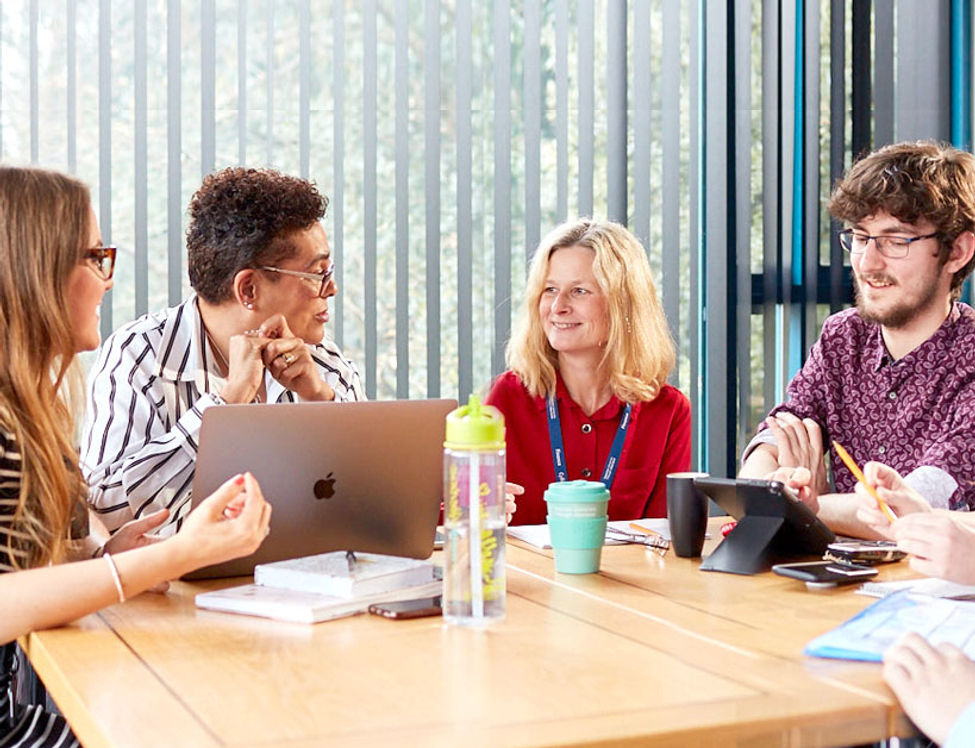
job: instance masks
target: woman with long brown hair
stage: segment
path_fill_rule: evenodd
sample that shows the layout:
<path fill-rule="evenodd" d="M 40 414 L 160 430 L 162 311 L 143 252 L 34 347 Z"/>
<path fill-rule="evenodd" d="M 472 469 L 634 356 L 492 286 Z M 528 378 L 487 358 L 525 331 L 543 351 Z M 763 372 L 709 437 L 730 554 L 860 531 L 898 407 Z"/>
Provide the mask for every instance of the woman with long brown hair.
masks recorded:
<path fill-rule="evenodd" d="M 116 248 L 103 246 L 86 185 L 64 174 L 33 168 L 0 167 L 0 573 L 0 596 L 0 745 L 73 745 L 75 739 L 60 717 L 14 704 L 10 690 L 15 638 L 32 630 L 59 625 L 136 594 L 199 567 L 254 552 L 267 533 L 271 510 L 251 474 L 235 476 L 199 506 L 174 537 L 154 544 L 145 534 L 165 520 L 165 511 L 128 524 L 100 548 L 87 532 L 86 485 L 80 473 L 74 440 L 75 406 L 80 400 L 82 377 L 75 353 L 95 348 L 99 342 L 98 309 L 105 292 L 111 288 Z"/>

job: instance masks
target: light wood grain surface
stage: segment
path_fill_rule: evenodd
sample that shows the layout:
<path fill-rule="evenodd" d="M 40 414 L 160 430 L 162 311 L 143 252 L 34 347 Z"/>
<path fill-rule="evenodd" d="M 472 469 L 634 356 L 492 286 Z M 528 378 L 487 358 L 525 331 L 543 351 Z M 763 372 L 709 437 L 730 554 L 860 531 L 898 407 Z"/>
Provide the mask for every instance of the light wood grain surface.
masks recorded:
<path fill-rule="evenodd" d="M 244 580 L 175 585 L 167 595 L 146 594 L 60 629 L 32 634 L 23 643 L 49 690 L 86 746 L 429 745 L 522 745 L 621 744 L 660 745 L 843 745 L 913 734 L 875 665 L 811 659 L 801 654 L 805 642 L 865 608 L 871 601 L 846 588 L 811 594 L 801 583 L 769 574 L 747 577 L 698 571 L 698 561 L 656 556 L 637 546 L 607 547 L 599 575 L 556 575 L 550 553 L 508 541 L 508 618 L 485 632 L 446 626 L 440 618 L 394 621 L 366 615 L 309 626 L 196 610 L 192 596 L 201 590 Z M 904 564 L 884 569 L 881 579 L 909 575 Z"/>

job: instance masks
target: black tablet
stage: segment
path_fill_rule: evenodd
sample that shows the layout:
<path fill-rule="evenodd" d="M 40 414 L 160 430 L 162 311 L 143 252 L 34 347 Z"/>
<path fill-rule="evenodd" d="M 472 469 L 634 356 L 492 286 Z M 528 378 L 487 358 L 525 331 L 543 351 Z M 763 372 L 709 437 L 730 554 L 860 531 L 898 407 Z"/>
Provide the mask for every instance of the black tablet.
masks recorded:
<path fill-rule="evenodd" d="M 745 574 L 752 574 L 770 569 L 772 563 L 812 555 L 822 557 L 829 543 L 835 541 L 835 534 L 805 505 L 796 498 L 781 482 L 750 479 L 733 479 L 702 477 L 694 480 L 696 488 L 711 498 L 722 509 L 737 520 L 736 526 L 712 554 L 703 561 L 700 569 Z"/>

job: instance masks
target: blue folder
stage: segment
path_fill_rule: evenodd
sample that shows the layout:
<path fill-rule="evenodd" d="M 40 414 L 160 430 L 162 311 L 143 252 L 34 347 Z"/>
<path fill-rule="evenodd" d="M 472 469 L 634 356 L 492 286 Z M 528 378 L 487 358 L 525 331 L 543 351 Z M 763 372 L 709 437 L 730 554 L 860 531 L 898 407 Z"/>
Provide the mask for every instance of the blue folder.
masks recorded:
<path fill-rule="evenodd" d="M 825 658 L 877 662 L 882 661 L 884 651 L 908 632 L 916 632 L 934 645 L 943 642 L 954 643 L 970 657 L 975 658 L 975 602 L 913 596 L 906 590 L 881 599 L 838 627 L 810 641 L 804 649 L 805 654 Z"/>

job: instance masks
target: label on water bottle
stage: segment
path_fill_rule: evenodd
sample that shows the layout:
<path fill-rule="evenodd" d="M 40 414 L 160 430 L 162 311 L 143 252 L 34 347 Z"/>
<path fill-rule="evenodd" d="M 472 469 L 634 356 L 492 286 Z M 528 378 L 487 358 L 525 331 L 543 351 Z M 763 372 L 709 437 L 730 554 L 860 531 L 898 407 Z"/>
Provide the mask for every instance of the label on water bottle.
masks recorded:
<path fill-rule="evenodd" d="M 484 457 L 486 465 L 479 456 L 469 455 L 470 463 L 460 460 L 447 460 L 446 473 L 444 526 L 445 532 L 445 572 L 443 604 L 444 615 L 448 621 L 472 625 L 483 624 L 504 616 L 505 600 L 505 538 L 503 474 L 492 460 L 503 459 L 503 455 Z"/>
<path fill-rule="evenodd" d="M 460 504 L 460 483 L 458 479 L 458 466 L 454 463 L 450 463 L 448 470 L 448 491 L 447 504 L 445 514 L 445 523 L 455 523 L 460 521 L 462 517 L 462 512 Z"/>

